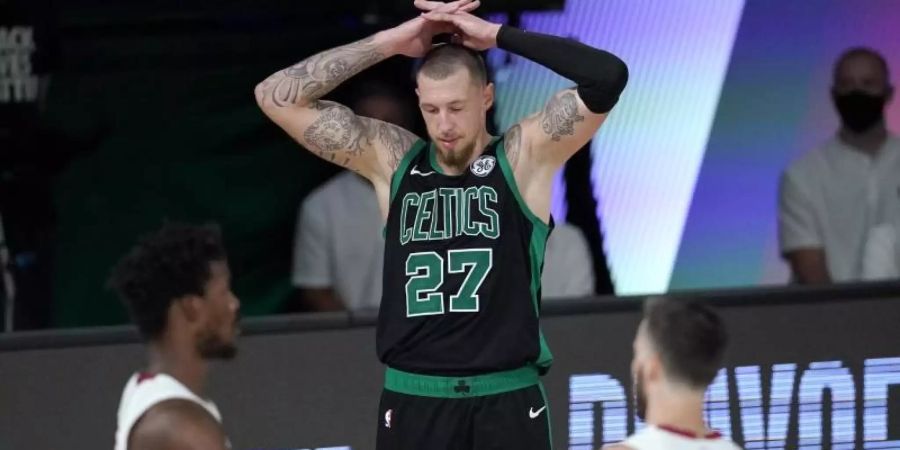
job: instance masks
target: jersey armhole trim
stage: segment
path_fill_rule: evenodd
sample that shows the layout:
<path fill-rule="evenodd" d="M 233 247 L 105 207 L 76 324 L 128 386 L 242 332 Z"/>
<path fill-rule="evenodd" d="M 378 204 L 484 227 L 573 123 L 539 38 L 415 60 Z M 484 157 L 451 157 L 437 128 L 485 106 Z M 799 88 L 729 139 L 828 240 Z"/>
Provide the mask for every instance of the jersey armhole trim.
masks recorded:
<path fill-rule="evenodd" d="M 545 255 L 546 243 L 552 226 L 546 223 L 533 213 L 522 197 L 515 180 L 514 173 L 505 153 L 505 140 L 501 140 L 496 151 L 498 163 L 507 183 L 522 211 L 532 224 L 532 229 L 529 241 L 529 264 L 531 272 L 531 282 L 529 288 L 532 304 L 536 317 L 540 317 L 540 290 L 542 269 Z M 548 372 L 553 360 L 552 354 L 541 330 L 540 333 L 538 358 L 534 363 L 538 368 L 541 374 Z"/>

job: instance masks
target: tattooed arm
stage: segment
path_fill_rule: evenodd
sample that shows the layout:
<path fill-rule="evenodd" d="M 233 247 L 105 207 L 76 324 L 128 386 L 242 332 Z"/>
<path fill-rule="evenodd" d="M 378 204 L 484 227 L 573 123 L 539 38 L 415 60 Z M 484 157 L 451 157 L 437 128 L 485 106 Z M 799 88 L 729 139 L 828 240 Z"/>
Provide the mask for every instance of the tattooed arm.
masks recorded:
<path fill-rule="evenodd" d="M 617 102 L 628 81 L 628 69 L 623 61 L 611 53 L 585 45 L 574 40 L 520 30 L 512 27 L 501 26 L 494 33 L 497 46 L 530 59 L 575 82 L 576 87 L 559 92 L 550 99 L 541 112 L 522 121 L 522 140 L 525 151 L 533 149 L 533 158 L 538 162 L 555 168 L 563 163 L 590 140 Z"/>
<path fill-rule="evenodd" d="M 582 44 L 571 39 L 523 31 L 515 28 L 486 21 L 465 12 L 450 13 L 431 11 L 421 16 L 428 20 L 453 24 L 463 45 L 477 50 L 498 47 L 534 61 L 575 82 L 577 87 L 559 92 L 549 101 L 541 112 L 524 120 L 509 130 L 506 143 L 519 142 L 508 151 L 511 162 L 528 159 L 541 166 L 559 167 L 591 138 L 617 101 L 628 80 L 628 70 L 623 61 L 611 53 Z"/>
<path fill-rule="evenodd" d="M 257 86 L 255 92 L 257 103 L 265 114 L 302 145 L 322 158 L 355 171 L 375 182 L 389 182 L 390 177 L 404 155 L 418 138 L 403 128 L 381 121 L 357 115 L 347 107 L 321 98 L 350 77 L 386 58 L 399 54 L 415 57 L 421 56 L 430 48 L 433 35 L 448 30 L 447 24 L 438 24 L 417 18 L 391 29 L 383 31 L 363 40 L 319 53 L 272 75 Z"/>
<path fill-rule="evenodd" d="M 556 93 L 547 103 L 542 110 L 526 118 L 509 128 L 505 135 L 504 146 L 508 160 L 513 169 L 518 187 L 528 206 L 534 214 L 546 221 L 550 219 L 550 195 L 555 175 L 564 163 L 590 140 L 605 119 L 606 115 L 593 113 L 586 108 L 574 89 L 568 89 Z"/>
<path fill-rule="evenodd" d="M 520 192 L 529 208 L 542 219 L 549 220 L 550 195 L 553 179 L 560 166 L 591 139 L 617 101 L 627 81 L 628 75 L 627 67 L 618 57 L 607 52 L 584 45 L 569 39 L 529 32 L 485 21 L 465 12 L 448 13 L 429 11 L 422 16 L 427 20 L 454 25 L 461 44 L 479 51 L 496 46 L 541 64 L 576 83 L 576 87 L 559 92 L 550 99 L 542 111 L 523 120 L 506 131 L 504 146 Z"/>
<path fill-rule="evenodd" d="M 506 138 L 510 162 L 514 165 L 524 156 L 537 165 L 546 165 L 554 170 L 559 167 L 590 140 L 605 120 L 606 114 L 596 114 L 587 109 L 574 88 L 558 92 L 549 100 L 541 111 L 525 118 L 507 131 Z"/>

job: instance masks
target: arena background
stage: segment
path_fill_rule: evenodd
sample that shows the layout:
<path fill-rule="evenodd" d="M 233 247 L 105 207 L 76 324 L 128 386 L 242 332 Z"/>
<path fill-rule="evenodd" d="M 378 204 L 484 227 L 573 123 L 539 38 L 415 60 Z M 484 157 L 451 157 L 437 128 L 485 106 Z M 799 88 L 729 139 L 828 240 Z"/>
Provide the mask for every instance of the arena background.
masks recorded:
<path fill-rule="evenodd" d="M 54 330 L 0 335 L 0 450 L 111 447 L 116 406 L 125 378 L 143 362 L 134 332 L 125 326 L 125 312 L 103 284 L 110 266 L 140 234 L 157 227 L 163 218 L 222 223 L 239 295 L 248 317 L 276 313 L 291 290 L 288 278 L 294 221 L 301 198 L 336 170 L 297 148 L 253 105 L 252 86 L 270 72 L 320 50 L 362 37 L 398 20 L 410 1 L 295 2 L 278 0 L 252 2 L 156 1 L 31 0 L 42 22 L 53 23 L 58 44 L 45 117 L 48 131 L 29 156 L 58 165 L 60 172 L 49 187 L 55 221 L 52 280 L 38 286 L 53 293 L 50 305 L 18 304 L 18 310 L 48 308 Z M 569 36 L 620 54 L 632 67 L 632 80 L 620 103 L 592 144 L 589 167 L 601 243 L 618 296 L 546 304 L 544 327 L 557 361 L 546 381 L 550 397 L 556 448 L 589 449 L 634 431 L 628 362 L 639 306 L 632 294 L 784 284 L 788 278 L 774 241 L 777 176 L 789 162 L 832 134 L 837 124 L 828 96 L 832 62 L 844 47 L 866 44 L 882 51 L 896 74 L 900 65 L 900 11 L 895 0 L 787 2 L 776 0 L 568 0 L 564 2 L 487 0 L 484 9 L 497 21 L 512 21 L 533 30 Z M 895 283 L 815 289 L 769 288 L 697 292 L 720 307 L 733 336 L 727 366 L 709 394 L 708 421 L 750 448 L 900 448 L 900 291 Z M 221 408 L 236 449 L 343 448 L 372 449 L 382 371 L 374 355 L 373 313 L 251 318 L 238 361 L 215 368 L 211 393 Z M 498 91 L 495 121 L 501 129 L 533 110 L 566 81 L 522 59 L 495 50 L 488 55 Z M 379 66 L 377 75 L 411 89 L 408 67 L 398 59 Z M 553 210 L 558 219 L 570 215 L 565 181 L 559 177 Z M 900 131 L 900 106 L 888 108 L 888 127 Z M 502 10 L 531 7 L 544 9 L 514 16 Z M 350 91 L 338 90 L 335 99 L 346 100 Z"/>
<path fill-rule="evenodd" d="M 320 4 L 314 12 L 274 0 L 251 4 L 229 3 L 213 8 L 199 0 L 166 7 L 139 0 L 113 8 L 92 0 L 57 3 L 59 56 L 49 93 L 46 120 L 56 144 L 56 153 L 34 155 L 68 161 L 52 185 L 52 202 L 56 223 L 52 248 L 53 281 L 38 289 L 52 289 L 52 327 L 119 324 L 126 320 L 124 311 L 102 284 L 111 264 L 128 248 L 134 236 L 157 227 L 161 219 L 214 220 L 223 225 L 236 276 L 235 283 L 249 316 L 278 311 L 291 291 L 287 276 L 296 211 L 304 195 L 335 172 L 334 168 L 301 151 L 261 115 L 252 100 L 252 88 L 263 76 L 314 52 L 364 36 L 412 14 L 412 7 L 388 9 L 394 14 L 368 13 L 362 0 L 341 5 Z M 590 180 L 584 188 L 596 208 L 594 251 L 619 296 L 675 290 L 784 284 L 789 277 L 776 247 L 776 193 L 779 174 L 790 161 L 829 137 L 837 125 L 828 94 L 832 61 L 846 47 L 865 44 L 881 50 L 891 65 L 900 68 L 900 10 L 893 0 L 789 2 L 770 0 L 569 0 L 565 2 L 485 2 L 485 11 L 532 4 L 552 8 L 512 15 L 496 12 L 487 14 L 496 21 L 516 20 L 524 28 L 569 36 L 622 55 L 631 68 L 631 81 L 619 104 L 593 142 L 587 162 Z M 489 56 L 498 91 L 495 119 L 500 130 L 537 108 L 567 81 L 523 59 L 493 50 Z M 409 68 L 401 57 L 371 72 L 412 92 Z M 553 211 L 558 220 L 567 219 L 566 186 L 561 177 L 556 187 Z M 900 108 L 888 107 L 888 126 L 900 130 Z M 335 99 L 348 101 L 347 91 L 338 89 Z"/>

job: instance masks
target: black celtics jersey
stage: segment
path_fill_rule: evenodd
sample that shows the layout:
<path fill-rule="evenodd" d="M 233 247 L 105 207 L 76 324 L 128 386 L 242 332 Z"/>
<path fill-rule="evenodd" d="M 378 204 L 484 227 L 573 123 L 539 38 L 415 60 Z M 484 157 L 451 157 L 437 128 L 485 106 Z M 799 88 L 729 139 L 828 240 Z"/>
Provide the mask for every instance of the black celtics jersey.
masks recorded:
<path fill-rule="evenodd" d="M 386 228 L 383 291 L 377 331 L 377 351 L 382 362 L 392 368 L 415 373 L 446 376 L 465 376 L 516 369 L 532 364 L 543 371 L 550 367 L 551 357 L 539 328 L 540 280 L 546 240 L 551 229 L 530 211 L 519 194 L 501 139 L 497 137 L 461 176 L 444 175 L 437 163 L 434 146 L 419 140 L 405 157 L 392 177 L 390 205 Z"/>

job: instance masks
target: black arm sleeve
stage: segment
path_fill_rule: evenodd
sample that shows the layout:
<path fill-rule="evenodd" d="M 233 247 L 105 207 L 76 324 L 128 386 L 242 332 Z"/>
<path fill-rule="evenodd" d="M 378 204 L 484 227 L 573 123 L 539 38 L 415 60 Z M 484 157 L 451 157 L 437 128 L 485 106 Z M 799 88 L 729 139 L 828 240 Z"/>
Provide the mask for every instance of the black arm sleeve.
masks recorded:
<path fill-rule="evenodd" d="M 530 59 L 575 82 L 579 96 L 590 111 L 599 114 L 609 112 L 616 103 L 628 80 L 628 69 L 623 61 L 611 53 L 585 45 L 571 39 L 529 32 L 503 25 L 497 35 L 497 43 L 498 47 Z"/>

